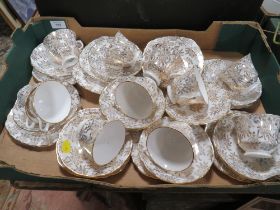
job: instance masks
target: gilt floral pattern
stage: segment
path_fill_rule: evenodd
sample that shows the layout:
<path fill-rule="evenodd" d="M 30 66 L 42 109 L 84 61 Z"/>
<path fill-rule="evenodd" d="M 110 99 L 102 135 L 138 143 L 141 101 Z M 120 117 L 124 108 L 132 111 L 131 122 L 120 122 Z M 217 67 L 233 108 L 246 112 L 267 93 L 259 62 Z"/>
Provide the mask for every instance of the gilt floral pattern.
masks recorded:
<path fill-rule="evenodd" d="M 255 84 L 254 88 L 251 89 L 253 90 L 248 91 L 244 91 L 240 89 L 233 90 L 227 87 L 223 82 L 221 78 L 221 75 L 225 74 L 234 62 L 228 60 L 216 59 L 212 59 L 210 60 L 205 60 L 205 65 L 204 70 L 202 76 L 205 82 L 218 84 L 218 85 L 226 91 L 228 96 L 231 101 L 232 107 L 234 109 L 239 109 L 249 107 L 259 99 L 262 93 L 262 85 L 258 77 L 253 84 Z M 249 60 L 247 55 L 245 60 L 244 58 L 242 63 L 246 62 L 250 63 L 246 65 L 252 66 L 253 65 L 251 59 L 250 58 Z M 250 71 L 251 68 L 247 69 L 244 69 L 244 71 Z"/>
<path fill-rule="evenodd" d="M 161 118 L 164 113 L 165 109 L 165 100 L 162 91 L 158 88 L 156 84 L 152 79 L 141 77 L 130 76 L 128 77 L 122 77 L 115 80 L 108 85 L 102 92 L 99 99 L 100 108 L 103 114 L 110 120 L 118 120 L 122 121 L 127 129 L 134 129 L 134 130 L 146 128 Z M 115 97 L 114 93 L 119 84 L 123 82 L 128 82 L 126 81 L 132 82 L 136 82 L 147 90 L 155 104 L 155 111 L 151 117 L 141 120 L 139 120 L 129 117 L 119 110 L 115 105 Z"/>
<path fill-rule="evenodd" d="M 170 74 L 175 72 L 177 74 L 192 72 L 192 68 L 195 66 L 198 66 L 202 72 L 204 60 L 201 50 L 194 40 L 188 38 L 175 36 L 168 36 L 159 38 L 153 40 L 148 43 L 144 50 L 143 57 L 143 73 L 150 71 L 161 76 L 162 82 L 161 87 L 166 87 L 170 78 L 171 80 Z M 186 62 L 179 62 L 181 57 Z"/>
<path fill-rule="evenodd" d="M 280 146 L 279 144 L 271 159 L 262 159 L 252 158 L 244 156 L 244 151 L 238 146 L 237 139 L 235 132 L 231 132 L 234 128 L 234 122 L 232 118 L 241 114 L 238 112 L 234 112 L 234 114 L 231 114 L 225 117 L 218 122 L 215 128 L 213 138 L 213 142 L 217 153 L 222 160 L 236 173 L 250 180 L 259 181 L 263 181 L 271 178 L 275 176 L 280 174 Z"/>
<path fill-rule="evenodd" d="M 89 75 L 81 68 L 80 64 L 76 64 L 73 68 L 73 76 L 79 85 L 85 89 L 97 94 L 100 94 L 104 88 L 109 84 Z M 87 49 L 85 48 L 85 50 L 89 50 Z"/>
<path fill-rule="evenodd" d="M 33 50 L 31 56 L 30 55 L 31 64 L 36 70 L 41 72 L 42 73 L 52 77 L 61 77 L 68 76 L 72 74 L 72 67 L 65 69 L 60 65 L 53 62 L 49 55 L 48 51 L 44 45 L 45 44 L 41 43 Z"/>
<path fill-rule="evenodd" d="M 83 152 L 81 147 L 79 143 L 80 137 L 80 130 L 76 128 L 81 128 L 80 125 L 87 121 L 98 118 L 102 117 L 100 109 L 96 108 L 90 108 L 88 109 L 84 109 L 79 111 L 76 116 L 69 121 L 63 128 L 59 135 L 58 141 L 56 145 L 56 152 L 64 166 L 72 173 L 78 176 L 89 178 L 102 178 L 110 176 L 115 174 L 121 171 L 129 160 L 133 144 L 133 141 L 128 134 L 125 144 L 115 159 L 108 164 L 101 166 L 97 167 Z M 71 147 L 71 151 L 67 152 L 63 151 L 62 146 L 64 141 L 69 141 Z"/>
<path fill-rule="evenodd" d="M 145 168 L 152 174 L 159 179 L 166 182 L 180 184 L 193 182 L 205 176 L 210 169 L 212 165 L 214 158 L 214 152 L 212 144 L 210 139 L 203 129 L 198 126 L 189 126 L 188 124 L 181 122 L 167 120 L 163 119 L 162 121 L 159 121 L 143 131 L 139 140 L 138 147 L 141 159 L 144 164 Z M 178 172 L 170 171 L 163 169 L 153 162 L 149 154 L 147 147 L 147 140 L 150 133 L 155 129 L 163 126 L 172 128 L 182 133 L 190 142 L 193 148 L 194 154 L 194 158 L 192 164 L 188 168 Z"/>
<path fill-rule="evenodd" d="M 60 77 L 52 77 L 42 73 L 41 72 L 36 70 L 37 69 L 33 69 L 32 74 L 33 77 L 39 82 L 43 82 L 51 80 L 56 80 L 61 82 L 65 82 L 69 84 L 74 85 L 76 82 L 75 78 L 71 75 L 73 74 L 69 75 Z"/>
<path fill-rule="evenodd" d="M 189 124 L 200 125 L 210 123 L 216 121 L 227 114 L 230 109 L 231 105 L 230 100 L 229 100 L 225 91 L 215 84 L 211 83 L 206 83 L 205 85 L 207 90 L 208 98 L 209 99 L 208 104 L 201 104 L 196 110 L 196 105 L 180 105 L 172 103 L 168 96 L 166 98 L 166 111 L 168 115 L 172 118 L 176 120 L 185 122 Z"/>
<path fill-rule="evenodd" d="M 142 53 L 138 46 L 131 42 L 119 32 L 113 37 L 103 36 L 94 40 L 87 45 L 83 51 L 80 56 L 80 62 L 81 66 L 88 75 L 95 77 L 104 82 L 109 82 L 119 77 L 126 76 L 136 75 L 141 70 L 142 64 Z"/>
<path fill-rule="evenodd" d="M 77 90 L 71 85 L 66 85 L 66 87 L 69 92 L 71 96 L 71 110 L 69 115 L 65 121 L 59 125 L 51 126 L 49 131 L 43 132 L 39 130 L 39 126 L 35 126 L 34 128 L 27 128 L 25 124 L 27 116 L 25 110 L 25 106 L 26 100 L 29 94 L 34 88 L 38 87 L 40 83 L 33 86 L 31 85 L 26 85 L 19 91 L 17 95 L 17 99 L 13 108 L 8 116 L 7 120 L 5 125 L 10 135 L 17 141 L 25 145 L 33 147 L 45 147 L 53 145 L 56 141 L 58 137 L 58 134 L 64 123 L 73 117 L 80 107 L 80 98 Z"/>

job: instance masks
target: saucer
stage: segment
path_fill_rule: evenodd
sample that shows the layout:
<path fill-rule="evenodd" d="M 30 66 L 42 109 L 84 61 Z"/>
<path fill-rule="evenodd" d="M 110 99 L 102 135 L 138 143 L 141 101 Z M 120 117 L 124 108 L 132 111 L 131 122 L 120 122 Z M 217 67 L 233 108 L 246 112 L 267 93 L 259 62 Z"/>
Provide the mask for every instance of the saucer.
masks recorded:
<path fill-rule="evenodd" d="M 59 136 L 60 127 L 57 129 L 53 129 L 43 133 L 42 132 L 38 132 L 28 131 L 24 129 L 17 125 L 17 124 L 14 120 L 13 113 L 13 109 L 12 109 L 9 114 L 5 123 L 5 126 L 7 130 L 13 139 L 18 142 L 24 145 L 29 146 L 36 148 L 48 147 L 51 146 L 56 143 L 57 140 Z"/>
<path fill-rule="evenodd" d="M 226 175 L 233 179 L 238 181 L 247 183 L 251 183 L 252 181 L 248 179 L 237 174 L 233 171 L 222 161 L 220 157 L 216 154 L 215 157 L 214 162 L 213 162 L 215 167 L 221 172 Z"/>
<path fill-rule="evenodd" d="M 256 86 L 253 90 L 248 93 L 245 93 L 241 90 L 235 91 L 231 90 L 224 85 L 219 79 L 219 75 L 229 67 L 233 62 L 228 60 L 216 59 L 213 59 L 209 60 L 205 60 L 204 66 L 204 70 L 202 76 L 206 82 L 219 84 L 227 93 L 229 95 L 229 99 L 231 100 L 232 107 L 230 108 L 235 109 L 240 109 L 249 107 L 251 105 L 259 99 L 262 93 L 262 85 L 259 79 L 256 82 Z"/>
<path fill-rule="evenodd" d="M 230 100 L 227 99 L 227 96 L 225 91 L 215 84 L 209 83 L 205 83 L 208 96 L 209 102 L 208 100 L 208 105 L 203 104 L 203 105 L 180 105 L 172 103 L 168 96 L 166 98 L 166 111 L 169 116 L 174 119 L 180 121 L 195 125 L 200 125 L 210 123 L 216 121 L 227 114 L 230 109 L 231 105 Z"/>
<path fill-rule="evenodd" d="M 161 180 L 166 182 L 173 183 L 181 184 L 193 182 L 205 176 L 210 169 L 212 165 L 214 158 L 214 152 L 212 144 L 210 139 L 200 126 L 189 126 L 188 124 L 181 122 L 171 122 L 163 120 L 164 121 L 159 121 L 151 126 L 147 129 L 143 131 L 139 141 L 139 147 L 140 157 L 146 169 L 156 177 Z M 195 154 L 192 163 L 188 168 L 181 171 L 168 171 L 160 167 L 152 161 L 149 155 L 147 147 L 147 140 L 150 133 L 155 129 L 162 126 L 169 127 L 177 130 L 184 135 L 188 137 L 189 141 L 192 142 L 194 153 Z"/>
<path fill-rule="evenodd" d="M 187 57 L 191 63 L 188 63 L 187 71 L 191 72 L 193 66 L 198 66 L 202 72 L 204 63 L 204 58 L 201 50 L 194 40 L 188 38 L 175 36 L 164 36 L 166 37 L 157 38 L 149 42 L 146 46 L 143 53 L 143 70 L 144 74 L 149 71 L 153 72 L 157 72 L 159 75 L 166 74 L 165 70 L 170 64 L 174 62 L 176 58 L 181 56 L 182 58 Z M 161 86 L 166 87 L 168 82 L 164 77 Z M 169 75 L 164 75 L 167 76 Z"/>
<path fill-rule="evenodd" d="M 89 75 L 85 72 L 83 70 L 79 64 L 78 64 L 73 67 L 73 73 L 72 71 L 73 76 L 79 85 L 89 91 L 98 94 L 100 94 L 105 87 L 106 87 L 107 83 L 104 82 L 93 77 Z"/>
<path fill-rule="evenodd" d="M 139 156 L 139 150 L 138 145 L 139 144 L 135 143 L 134 142 L 132 151 L 131 155 L 134 166 L 136 166 L 136 167 L 140 173 L 148 177 L 155 179 L 157 179 L 157 177 L 156 177 L 146 169 L 142 161 Z"/>
<path fill-rule="evenodd" d="M 48 76 L 49 75 L 44 74 L 39 71 L 38 72 L 35 68 L 34 70 L 33 68 L 32 75 L 38 82 L 43 82 L 51 80 L 56 80 L 62 82 L 66 82 L 72 85 L 73 85 L 77 82 L 76 81 L 71 74 L 69 77 L 68 75 L 66 76 L 56 78 Z"/>
<path fill-rule="evenodd" d="M 234 128 L 233 117 L 242 114 L 238 112 L 234 112 L 234 113 L 225 117 L 218 122 L 215 128 L 213 138 L 213 142 L 217 153 L 227 166 L 236 173 L 250 180 L 257 181 L 263 181 L 271 178 L 275 176 L 280 174 L 280 170 L 279 166 L 280 162 L 280 146 L 279 144 L 271 159 L 261 159 L 251 158 L 244 156 L 243 150 L 238 146 L 237 142 L 237 138 L 235 133 L 230 131 Z"/>
<path fill-rule="evenodd" d="M 40 135 L 44 135 L 45 132 L 40 131 L 39 127 L 38 125 L 33 128 L 29 128 L 26 126 L 26 122 L 27 116 L 25 111 L 25 107 L 27 98 L 33 89 L 39 86 L 38 82 L 37 84 L 33 85 L 27 85 L 20 89 L 17 95 L 17 99 L 13 108 L 13 118 L 16 124 L 23 129 L 27 131 L 34 132 L 38 132 L 42 134 Z M 73 117 L 80 107 L 80 99 L 78 91 L 71 85 L 66 85 L 66 87 L 69 92 L 71 96 L 71 109 L 69 114 L 66 119 L 62 123 L 51 125 L 51 130 L 55 130 L 59 129 L 59 125 L 60 126 L 68 120 Z"/>
<path fill-rule="evenodd" d="M 121 171 L 129 160 L 132 148 L 133 142 L 131 137 L 127 139 L 123 147 L 120 152 L 112 162 L 103 166 L 97 167 L 83 152 L 81 147 L 79 143 L 80 136 L 80 132 L 79 128 L 81 124 L 87 121 L 103 118 L 99 108 L 90 108 L 88 109 L 84 109 L 79 111 L 76 116 L 71 119 L 62 129 L 59 135 L 58 141 L 56 145 L 56 153 L 60 158 L 63 165 L 72 173 L 79 176 L 89 178 L 102 178 L 110 176 L 116 174 Z"/>
<path fill-rule="evenodd" d="M 134 165 L 138 170 L 139 172 L 145 176 L 152 178 L 157 179 L 155 176 L 146 169 L 140 157 L 139 149 L 138 147 L 138 143 L 141 133 L 142 132 L 130 132 L 131 135 L 134 140 L 132 151 L 131 155 L 132 161 Z"/>
<path fill-rule="evenodd" d="M 136 62 L 136 66 L 132 67 L 129 71 L 116 71 L 116 69 L 111 69 L 106 66 L 104 62 L 106 56 L 106 52 L 116 44 L 114 43 L 115 37 L 102 36 L 94 40 L 87 45 L 82 52 L 80 56 L 80 64 L 86 73 L 92 77 L 95 77 L 104 82 L 109 82 L 119 77 L 136 75 L 141 70 L 142 64 L 142 53 L 140 49 L 133 43 L 128 40 L 122 35 L 121 36 L 126 40 L 127 44 L 125 45 L 128 50 L 132 51 L 136 54 L 139 55 Z M 117 33 L 116 36 L 119 34 L 121 33 Z"/>
<path fill-rule="evenodd" d="M 72 69 L 71 67 L 66 69 L 62 68 L 62 66 L 51 61 L 49 54 L 43 43 L 41 43 L 33 50 L 31 56 L 30 55 L 31 64 L 36 70 L 42 73 L 52 77 L 63 77 L 68 76 L 72 74 Z"/>
<path fill-rule="evenodd" d="M 122 121 L 127 129 L 134 129 L 136 130 L 145 128 L 149 126 L 153 123 L 160 119 L 164 113 L 165 107 L 165 100 L 162 91 L 158 88 L 156 84 L 152 79 L 141 77 L 130 76 L 128 77 L 122 77 L 115 80 L 108 85 L 102 92 L 99 99 L 100 108 L 102 112 L 107 118 L 109 120 L 118 120 Z M 134 119 L 128 116 L 123 113 L 115 106 L 115 102 L 116 102 L 114 93 L 119 84 L 125 82 L 134 82 L 140 85 L 145 88 L 151 97 L 153 102 L 155 102 L 155 109 L 151 117 L 145 119 L 139 120 Z"/>

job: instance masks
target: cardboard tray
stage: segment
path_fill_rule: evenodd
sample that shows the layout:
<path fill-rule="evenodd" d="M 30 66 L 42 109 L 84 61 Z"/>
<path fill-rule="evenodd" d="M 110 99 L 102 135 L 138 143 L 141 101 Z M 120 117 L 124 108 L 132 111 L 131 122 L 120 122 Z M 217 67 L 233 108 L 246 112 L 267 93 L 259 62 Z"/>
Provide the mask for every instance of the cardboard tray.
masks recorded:
<path fill-rule="evenodd" d="M 18 30 L 13 34 L 14 45 L 7 57 L 8 70 L 0 82 L 0 90 L 2 91 L 0 95 L 0 121 L 4 122 L 9 111 L 12 107 L 15 101 L 18 90 L 24 85 L 30 82 L 32 68 L 30 64 L 29 57 L 32 51 L 42 40 L 46 34 L 53 30 L 50 23 L 51 19 L 60 20 L 64 20 L 68 28 L 74 30 L 79 38 L 85 43 L 89 43 L 93 39 L 103 35 L 114 35 L 117 31 L 121 31 L 128 39 L 134 42 L 143 50 L 147 42 L 157 37 L 169 35 L 185 36 L 194 39 L 202 49 L 206 59 L 213 58 L 225 58 L 235 60 L 248 53 L 251 53 L 254 64 L 259 74 L 260 79 L 263 85 L 263 94 L 261 98 L 262 102 L 250 112 L 266 112 L 280 115 L 280 98 L 279 98 L 280 86 L 277 77 L 280 67 L 264 38 L 263 33 L 259 25 L 254 22 L 214 22 L 206 31 L 193 31 L 170 29 L 166 30 L 140 29 L 98 28 L 90 27 L 81 27 L 75 19 L 71 18 L 60 19 L 54 18 L 41 18 L 33 20 L 23 31 Z M 58 183 L 67 185 L 76 184 L 88 184 L 93 185 L 95 189 L 107 189 L 121 191 L 148 191 L 159 189 L 170 192 L 229 192 L 280 193 L 280 182 L 261 183 L 246 185 L 231 179 L 219 172 L 213 167 L 205 177 L 194 183 L 182 185 L 168 184 L 141 175 L 133 165 L 131 161 L 121 173 L 105 179 L 97 180 L 76 177 L 60 169 L 56 160 L 55 147 L 50 148 L 49 150 L 37 151 L 18 145 L 9 135 L 6 129 L 3 129 L 0 140 L 0 164 L 0 179 L 8 179 L 14 181 L 27 181 L 45 183 Z M 83 108 L 98 106 L 98 95 L 89 92 L 77 86 L 81 95 Z"/>

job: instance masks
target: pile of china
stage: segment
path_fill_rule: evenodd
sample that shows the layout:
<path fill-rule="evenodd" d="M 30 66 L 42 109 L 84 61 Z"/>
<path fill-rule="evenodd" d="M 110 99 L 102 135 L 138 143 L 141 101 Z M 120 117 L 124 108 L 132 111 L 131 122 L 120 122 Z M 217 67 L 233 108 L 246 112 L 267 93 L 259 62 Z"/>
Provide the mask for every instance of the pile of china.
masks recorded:
<path fill-rule="evenodd" d="M 195 41 L 189 38 L 172 36 L 161 37 L 150 41 L 142 52 L 139 47 L 119 32 L 114 37 L 102 36 L 93 40 L 83 48 L 83 44 L 71 30 L 63 29 L 50 33 L 39 46 L 35 48 L 31 56 L 31 62 L 34 68 L 33 75 L 39 83 L 27 85 L 20 90 L 14 107 L 8 116 L 6 127 L 12 137 L 25 146 L 44 147 L 56 144 L 57 161 L 61 167 L 76 176 L 91 178 L 101 178 L 113 175 L 121 171 L 129 162 L 131 158 L 138 171 L 146 176 L 172 183 L 190 183 L 204 177 L 210 169 L 213 163 L 219 170 L 237 180 L 247 182 L 269 180 L 276 178 L 280 173 L 280 152 L 279 139 L 280 117 L 269 114 L 252 114 L 232 110 L 248 108 L 258 103 L 263 89 L 252 61 L 250 54 L 234 61 L 218 59 L 205 60 L 201 50 Z M 78 92 L 71 84 L 76 84 L 92 93 L 100 94 L 98 108 L 80 109 L 80 100 Z"/>

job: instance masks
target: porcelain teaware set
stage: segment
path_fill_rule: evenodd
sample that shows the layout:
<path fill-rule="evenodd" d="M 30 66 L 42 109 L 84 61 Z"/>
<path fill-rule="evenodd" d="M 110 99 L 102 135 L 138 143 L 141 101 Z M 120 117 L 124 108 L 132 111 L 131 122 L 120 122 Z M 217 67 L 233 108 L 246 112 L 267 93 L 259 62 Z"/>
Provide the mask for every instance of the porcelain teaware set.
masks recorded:
<path fill-rule="evenodd" d="M 166 182 L 180 184 L 193 182 L 205 176 L 213 164 L 221 171 L 234 179 L 245 182 L 269 180 L 280 175 L 280 151 L 279 138 L 280 116 L 268 114 L 253 114 L 230 110 L 249 107 L 260 99 L 262 86 L 250 55 L 235 61 L 216 59 L 204 60 L 202 52 L 195 41 L 186 37 L 169 36 L 157 38 L 149 42 L 143 51 L 119 32 L 114 36 L 101 36 L 83 47 L 83 43 L 76 38 L 76 34 L 68 29 L 59 29 L 49 34 L 33 51 L 30 58 L 33 69 L 33 76 L 40 83 L 24 86 L 18 93 L 17 100 L 6 121 L 6 127 L 13 139 L 23 145 L 31 147 L 46 147 L 55 144 L 58 164 L 64 169 L 74 175 L 89 178 L 104 178 L 120 172 L 127 164 L 131 157 L 135 166 L 143 175 Z M 100 94 L 98 108 L 80 109 L 80 98 L 78 92 L 72 84 L 76 84 L 96 94 Z"/>

